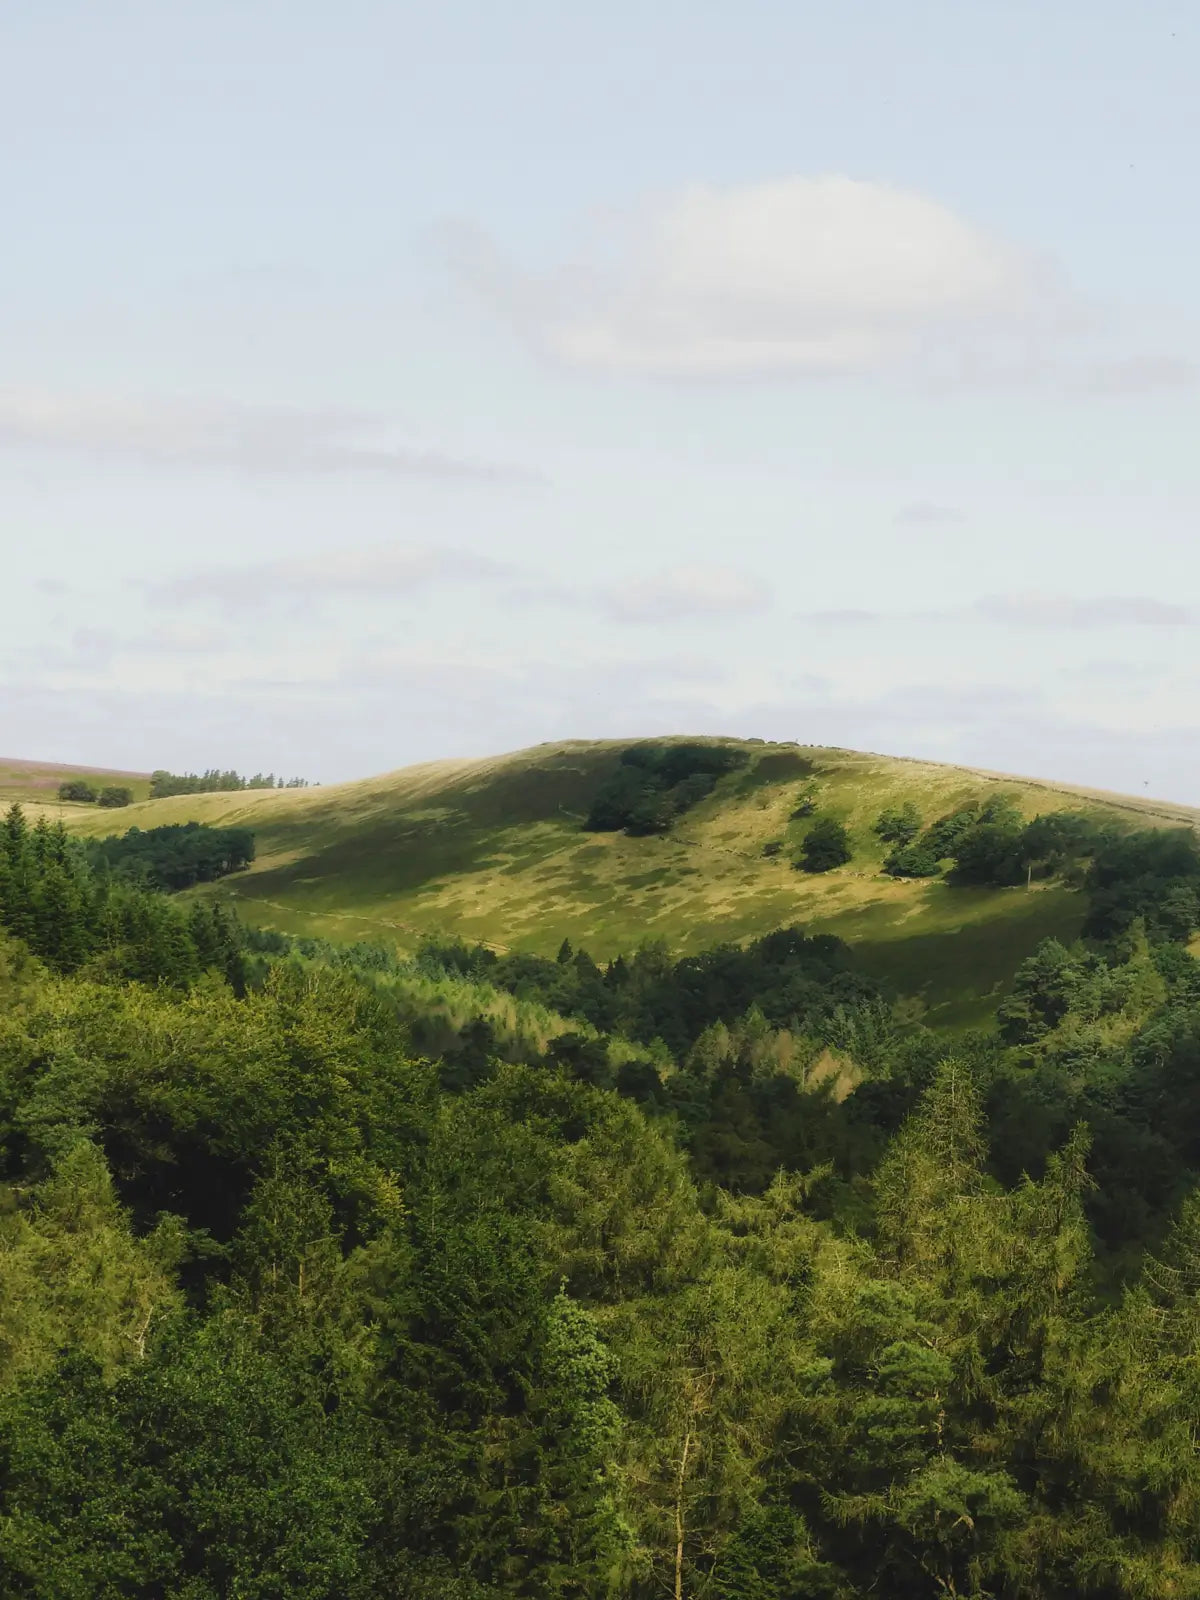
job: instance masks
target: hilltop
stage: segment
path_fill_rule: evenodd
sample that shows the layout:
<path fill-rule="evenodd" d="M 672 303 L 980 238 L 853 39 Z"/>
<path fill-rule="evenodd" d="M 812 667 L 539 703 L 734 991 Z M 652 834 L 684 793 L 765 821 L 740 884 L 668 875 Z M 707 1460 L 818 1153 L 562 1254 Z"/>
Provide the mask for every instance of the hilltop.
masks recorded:
<path fill-rule="evenodd" d="M 894 880 L 880 871 L 887 850 L 871 829 L 881 809 L 912 802 L 927 821 L 966 804 L 1005 795 L 1028 817 L 1065 810 L 1120 817 L 1133 824 L 1193 824 L 1200 813 L 1183 807 L 974 770 L 836 749 L 731 740 L 707 740 L 741 750 L 747 760 L 660 837 L 586 832 L 582 826 L 598 788 L 617 766 L 630 741 L 562 742 L 493 758 L 427 763 L 362 781 L 317 788 L 182 796 L 133 805 L 116 817 L 79 810 L 67 816 L 68 826 L 91 835 L 190 820 L 253 829 L 259 853 L 251 870 L 219 885 L 252 924 L 340 940 L 386 940 L 409 948 L 426 932 L 456 933 L 496 948 L 552 953 L 564 937 L 604 959 L 654 937 L 683 953 L 795 923 L 851 941 L 864 968 L 913 998 L 913 1011 L 943 1025 L 963 1025 L 986 1015 L 1019 961 L 1044 937 L 1075 938 L 1085 909 L 1080 894 L 1057 883 L 1016 889 L 951 888 L 943 881 Z M 809 824 L 791 816 L 801 795 L 849 828 L 855 854 L 849 865 L 817 877 L 794 871 L 791 861 Z"/>
<path fill-rule="evenodd" d="M 78 765 L 60 764 L 0 757 L 0 801 L 6 804 L 12 801 L 37 805 L 53 804 L 56 815 L 61 804 L 66 821 L 66 812 L 86 812 L 88 807 L 70 802 L 58 802 L 57 791 L 60 785 L 74 779 L 86 780 L 98 788 L 114 785 L 128 787 L 136 801 L 144 801 L 149 797 L 151 774 Z"/>

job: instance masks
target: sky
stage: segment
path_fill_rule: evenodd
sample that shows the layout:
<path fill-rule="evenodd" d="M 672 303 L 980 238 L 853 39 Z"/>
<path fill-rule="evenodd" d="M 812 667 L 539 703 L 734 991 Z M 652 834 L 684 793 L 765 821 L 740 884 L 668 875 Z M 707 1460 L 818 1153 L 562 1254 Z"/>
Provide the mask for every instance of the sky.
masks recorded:
<path fill-rule="evenodd" d="M 338 781 L 437 757 L 482 755 L 556 739 L 702 732 L 826 744 L 968 764 L 1200 804 L 1200 214 L 1193 201 L 1200 134 L 1200 17 L 1176 0 L 1018 0 L 987 8 L 940 0 L 746 1 L 346 0 L 7 0 L 0 31 L 0 754 L 131 769 L 233 767 Z"/>

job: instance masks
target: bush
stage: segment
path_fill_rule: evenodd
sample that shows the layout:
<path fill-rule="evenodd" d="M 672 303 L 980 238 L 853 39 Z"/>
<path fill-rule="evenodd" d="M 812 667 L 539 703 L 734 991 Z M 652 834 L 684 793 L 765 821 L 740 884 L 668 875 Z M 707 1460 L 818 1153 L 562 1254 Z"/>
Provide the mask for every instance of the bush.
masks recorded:
<path fill-rule="evenodd" d="M 101 790 L 98 797 L 98 802 L 101 807 L 110 808 L 118 808 L 130 805 L 133 799 L 131 790 L 124 786 L 108 786 Z"/>
<path fill-rule="evenodd" d="M 902 807 L 884 809 L 874 825 L 874 833 L 885 842 L 903 846 L 910 844 L 921 831 L 921 815 L 910 801 Z"/>
<path fill-rule="evenodd" d="M 825 872 L 849 862 L 852 858 L 849 835 L 844 826 L 832 818 L 822 818 L 813 825 L 805 839 L 797 866 L 802 870 L 812 873 Z"/>
<path fill-rule="evenodd" d="M 940 868 L 939 859 L 927 844 L 919 841 L 903 844 L 892 852 L 885 861 L 883 867 L 884 872 L 894 877 L 909 878 L 932 877 L 938 875 Z"/>
<path fill-rule="evenodd" d="M 77 779 L 64 782 L 58 786 L 58 798 L 62 801 L 92 803 L 97 800 L 97 790 L 85 780 Z"/>

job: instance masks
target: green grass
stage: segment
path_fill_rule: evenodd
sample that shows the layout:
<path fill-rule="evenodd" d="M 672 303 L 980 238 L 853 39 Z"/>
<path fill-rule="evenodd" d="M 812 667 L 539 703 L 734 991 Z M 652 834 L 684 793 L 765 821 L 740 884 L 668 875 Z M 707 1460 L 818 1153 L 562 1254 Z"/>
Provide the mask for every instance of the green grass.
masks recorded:
<path fill-rule="evenodd" d="M 149 794 L 151 774 L 0 758 L 0 803 L 6 805 L 15 800 L 24 805 L 52 806 L 55 817 L 61 811 L 66 821 L 68 813 L 87 813 L 95 809 L 93 805 L 57 801 L 57 789 L 61 783 L 77 778 L 86 780 L 98 789 L 107 786 L 123 786 L 130 789 L 135 801 L 145 801 Z M 114 812 L 107 811 L 103 814 L 111 821 Z"/>
<path fill-rule="evenodd" d="M 258 858 L 252 870 L 220 885 L 251 923 L 337 939 L 385 939 L 408 948 L 425 932 L 450 932 L 494 946 L 554 953 L 564 935 L 602 959 L 657 937 L 678 953 L 747 938 L 791 922 L 840 935 L 856 946 L 865 965 L 911 999 L 911 1010 L 940 1026 L 961 1027 L 986 1017 L 1018 961 L 1046 936 L 1075 937 L 1083 914 L 1082 897 L 1061 887 L 993 891 L 953 890 L 941 882 L 898 882 L 880 873 L 884 851 L 870 829 L 881 808 L 913 800 L 927 821 L 970 800 L 1009 793 L 1026 815 L 1068 808 L 1114 813 L 1141 824 L 1192 823 L 1199 814 L 1183 808 L 955 768 L 839 750 L 747 743 L 751 766 L 731 774 L 665 838 L 586 834 L 580 827 L 597 786 L 618 760 L 625 741 L 547 745 L 490 760 L 434 763 L 359 782 L 307 790 L 253 791 L 164 799 L 111 814 L 70 807 L 69 826 L 92 835 L 189 819 L 250 826 L 257 835 Z M 846 868 L 812 878 L 791 867 L 808 822 L 789 820 L 799 793 L 815 789 L 821 811 L 837 816 L 852 832 L 856 857 Z M 763 857 L 763 845 L 783 841 L 779 855 Z"/>

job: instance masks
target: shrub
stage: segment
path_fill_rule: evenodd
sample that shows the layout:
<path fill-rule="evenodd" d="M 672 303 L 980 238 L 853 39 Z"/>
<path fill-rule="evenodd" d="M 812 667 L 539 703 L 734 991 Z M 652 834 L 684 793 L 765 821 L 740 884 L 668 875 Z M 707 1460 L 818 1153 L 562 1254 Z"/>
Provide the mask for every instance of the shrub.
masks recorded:
<path fill-rule="evenodd" d="M 133 799 L 131 790 L 124 786 L 108 786 L 101 790 L 98 797 L 98 802 L 101 807 L 112 808 L 118 808 L 130 805 Z"/>
<path fill-rule="evenodd" d="M 805 839 L 797 866 L 803 870 L 812 873 L 825 872 L 847 863 L 852 857 L 849 835 L 844 826 L 832 818 L 822 818 L 813 825 Z"/>
<path fill-rule="evenodd" d="M 917 841 L 903 844 L 893 851 L 884 862 L 883 872 L 895 877 L 911 878 L 932 877 L 938 875 L 940 870 L 939 859 L 931 848 L 923 842 Z"/>
<path fill-rule="evenodd" d="M 76 779 L 64 782 L 58 786 L 58 798 L 63 801 L 90 803 L 97 801 L 97 791 L 91 784 L 84 780 Z"/>
<path fill-rule="evenodd" d="M 902 808 L 885 808 L 874 825 L 874 833 L 885 842 L 903 846 L 910 844 L 921 831 L 921 816 L 912 802 L 906 802 Z"/>

